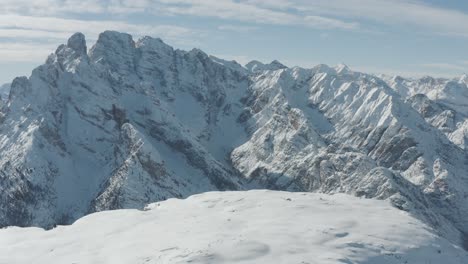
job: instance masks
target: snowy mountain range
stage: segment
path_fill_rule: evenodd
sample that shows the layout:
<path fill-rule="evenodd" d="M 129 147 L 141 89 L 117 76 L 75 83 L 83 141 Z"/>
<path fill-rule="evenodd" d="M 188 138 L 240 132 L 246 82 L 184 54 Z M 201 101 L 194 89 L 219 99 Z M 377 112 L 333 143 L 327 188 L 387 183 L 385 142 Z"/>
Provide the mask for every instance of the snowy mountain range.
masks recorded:
<path fill-rule="evenodd" d="M 189 51 L 175 50 L 160 39 L 145 37 L 136 41 L 128 34 L 106 31 L 89 50 L 82 34 L 75 34 L 48 57 L 46 63 L 35 69 L 30 77 L 18 77 L 12 83 L 9 98 L 1 113 L 0 136 L 0 226 L 37 226 L 49 228 L 59 224 L 68 224 L 89 213 L 118 208 L 143 208 L 146 204 L 174 197 L 183 198 L 201 192 L 219 190 L 245 190 L 263 188 L 298 192 L 346 193 L 354 196 L 387 200 L 399 209 L 407 211 L 451 241 L 460 245 L 468 239 L 468 103 L 468 76 L 455 79 L 406 79 L 399 77 L 376 76 L 353 71 L 344 65 L 333 67 L 319 65 L 311 69 L 289 68 L 277 61 L 267 64 L 254 61 L 245 66 L 208 55 L 197 49 Z"/>

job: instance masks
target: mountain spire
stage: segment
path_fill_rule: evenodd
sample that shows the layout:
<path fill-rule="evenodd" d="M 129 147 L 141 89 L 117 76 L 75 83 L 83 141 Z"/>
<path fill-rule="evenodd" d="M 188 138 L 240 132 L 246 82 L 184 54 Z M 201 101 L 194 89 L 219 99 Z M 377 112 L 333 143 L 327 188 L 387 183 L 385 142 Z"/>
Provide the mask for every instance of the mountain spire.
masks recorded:
<path fill-rule="evenodd" d="M 82 33 L 79 32 L 74 34 L 68 39 L 67 46 L 75 51 L 81 55 L 83 55 L 87 53 L 87 49 L 85 37 Z"/>

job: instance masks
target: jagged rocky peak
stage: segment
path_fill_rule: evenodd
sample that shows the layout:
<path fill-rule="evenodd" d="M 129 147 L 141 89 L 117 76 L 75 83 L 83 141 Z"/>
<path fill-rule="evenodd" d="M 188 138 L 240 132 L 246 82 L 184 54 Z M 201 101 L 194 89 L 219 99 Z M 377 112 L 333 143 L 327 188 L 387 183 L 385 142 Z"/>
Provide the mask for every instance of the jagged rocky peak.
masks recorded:
<path fill-rule="evenodd" d="M 74 34 L 68 39 L 67 46 L 75 51 L 80 54 L 85 54 L 87 53 L 87 49 L 85 37 L 82 33 L 79 32 Z"/>
<path fill-rule="evenodd" d="M 220 64 L 234 71 L 240 72 L 243 74 L 248 74 L 248 70 L 243 66 L 240 64 L 235 60 L 230 60 L 230 61 L 219 58 L 211 55 L 209 56 L 212 61 L 218 64 Z"/>
<path fill-rule="evenodd" d="M 338 64 L 334 69 L 336 70 L 337 74 L 346 74 L 351 72 L 351 70 L 346 64 L 342 63 Z"/>
<path fill-rule="evenodd" d="M 392 81 L 396 83 L 400 83 L 404 81 L 405 80 L 402 76 L 396 75 L 394 77 L 393 75 Z"/>
<path fill-rule="evenodd" d="M 9 100 L 10 100 L 17 97 L 24 97 L 30 93 L 31 91 L 31 86 L 29 81 L 27 77 L 26 76 L 22 76 L 20 77 L 16 77 L 11 84 L 10 89 L 9 96 Z"/>
<path fill-rule="evenodd" d="M 258 65 L 265 65 L 259 61 L 255 60 L 251 60 L 253 61 L 248 62 L 245 66 L 248 70 L 253 72 Z"/>
<path fill-rule="evenodd" d="M 245 65 L 246 68 L 251 72 L 273 71 L 283 69 L 289 68 L 277 60 L 273 60 L 271 63 L 267 64 L 265 64 L 259 61 L 255 60 L 253 60 Z"/>
<path fill-rule="evenodd" d="M 435 85 L 437 80 L 434 77 L 430 76 L 424 76 L 422 77 L 417 81 L 421 84 L 431 85 Z"/>
<path fill-rule="evenodd" d="M 99 35 L 98 39 L 95 45 L 91 48 L 90 53 L 90 57 L 93 62 L 97 62 L 98 61 L 104 64 L 108 64 L 113 67 L 118 68 L 124 68 L 129 66 L 129 64 L 133 65 L 133 61 L 134 51 L 136 46 L 134 41 L 131 35 L 126 33 L 122 33 L 114 31 L 105 31 Z M 124 64 L 119 65 L 120 62 L 123 62 Z"/>
<path fill-rule="evenodd" d="M 320 73 L 331 74 L 335 74 L 336 72 L 337 71 L 333 68 L 325 64 L 319 64 L 312 68 L 314 72 Z"/>
<path fill-rule="evenodd" d="M 275 67 L 278 69 L 282 69 L 289 68 L 283 64 L 279 61 L 278 60 L 274 60 L 270 63 L 269 64 L 270 66 Z"/>
<path fill-rule="evenodd" d="M 96 46 L 100 44 L 105 46 L 117 48 L 122 47 L 135 47 L 135 43 L 131 34 L 115 31 L 103 31 L 105 32 L 100 33 L 98 39 L 96 43 Z"/>
<path fill-rule="evenodd" d="M 205 53 L 205 52 L 198 48 L 194 48 L 188 52 L 189 57 L 196 58 L 201 61 L 205 61 L 210 60 L 210 59 L 209 55 Z"/>
<path fill-rule="evenodd" d="M 468 85 L 468 74 L 464 74 L 460 77 L 459 81 L 460 83 L 464 83 Z"/>
<path fill-rule="evenodd" d="M 155 38 L 148 36 L 144 36 L 137 41 L 135 45 L 136 47 L 141 49 L 159 53 L 171 53 L 175 50 L 170 45 L 166 44 L 163 40 L 159 38 Z"/>
<path fill-rule="evenodd" d="M 148 36 L 143 36 L 137 41 L 137 45 L 143 43 L 147 43 L 156 44 L 156 46 L 162 45 L 165 46 L 169 46 L 160 38 Z"/>

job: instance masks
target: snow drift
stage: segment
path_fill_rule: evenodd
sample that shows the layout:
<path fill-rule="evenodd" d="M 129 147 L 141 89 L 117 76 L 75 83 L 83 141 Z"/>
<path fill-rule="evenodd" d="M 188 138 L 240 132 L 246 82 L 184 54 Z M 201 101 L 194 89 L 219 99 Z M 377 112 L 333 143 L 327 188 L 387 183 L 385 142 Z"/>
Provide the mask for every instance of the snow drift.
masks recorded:
<path fill-rule="evenodd" d="M 331 264 L 342 263 L 395 264 L 408 263 L 415 264 L 438 263 L 455 264 L 468 263 L 468 256 L 466 252 L 434 234 L 433 230 L 407 213 L 394 208 L 387 202 L 355 198 L 344 194 L 334 195 L 262 191 L 243 192 L 215 192 L 192 196 L 185 200 L 172 199 L 148 205 L 144 211 L 130 210 L 120 210 L 95 213 L 81 219 L 70 226 L 61 226 L 49 231 L 36 228 L 8 228 L 0 231 L 0 263 L 36 264 L 73 263 L 215 263 L 310 263 Z"/>

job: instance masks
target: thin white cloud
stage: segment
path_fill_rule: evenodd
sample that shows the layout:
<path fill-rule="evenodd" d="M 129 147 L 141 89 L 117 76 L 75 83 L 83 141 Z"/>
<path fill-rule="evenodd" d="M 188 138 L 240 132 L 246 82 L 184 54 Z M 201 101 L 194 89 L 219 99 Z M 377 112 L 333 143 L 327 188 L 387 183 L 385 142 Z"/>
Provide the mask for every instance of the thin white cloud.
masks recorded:
<path fill-rule="evenodd" d="M 47 55 L 54 51 L 56 47 L 55 45 L 46 44 L 28 43 L 30 44 L 16 43 L 4 42 L 0 44 L 0 58 L 2 58 L 2 62 L 24 62 L 41 61 L 45 61 Z"/>
<path fill-rule="evenodd" d="M 300 15 L 253 4 L 246 1 L 220 0 L 158 0 L 157 2 L 161 4 L 157 9 L 167 13 L 177 15 L 188 15 L 206 17 L 214 17 L 227 20 L 234 20 L 264 24 L 285 25 L 299 25 L 322 29 L 329 29 L 327 28 L 354 30 L 358 29 L 359 24 L 355 22 L 349 22 L 338 19 L 313 15 Z"/>
<path fill-rule="evenodd" d="M 202 16 L 212 16 L 227 19 L 277 24 L 284 24 L 305 25 L 317 28 L 325 28 L 358 29 L 371 32 L 370 28 L 372 23 L 387 25 L 395 25 L 407 27 L 424 29 L 428 33 L 468 37 L 468 14 L 461 11 L 431 5 L 419 0 L 243 0 L 239 1 L 223 0 L 160 0 L 156 2 L 165 4 L 168 11 L 178 14 L 188 14 Z"/>
<path fill-rule="evenodd" d="M 217 27 L 219 29 L 217 30 L 227 31 L 231 31 L 241 33 L 249 32 L 258 30 L 260 28 L 258 27 L 252 26 L 248 26 L 230 25 L 221 25 Z"/>
<path fill-rule="evenodd" d="M 66 12 L 73 13 L 101 13 L 106 11 L 107 2 L 114 2 L 114 0 L 106 1 L 108 0 L 2 0 L 2 4 L 0 6 L 0 13 L 9 14 L 18 14 L 41 15 L 52 15 Z"/>
<path fill-rule="evenodd" d="M 401 76 L 407 78 L 418 78 L 426 76 L 431 76 L 439 78 L 452 78 L 457 77 L 461 74 L 457 73 L 441 71 L 436 69 L 426 70 L 416 69 L 421 67 L 415 67 L 412 69 L 398 69 L 381 67 L 361 66 L 351 66 L 351 69 L 357 71 L 371 74 L 375 74 L 377 75 L 382 74 L 390 76 Z"/>
<path fill-rule="evenodd" d="M 353 30 L 359 28 L 359 23 L 353 22 L 344 22 L 340 20 L 313 15 L 309 15 L 304 17 L 304 21 L 305 21 L 307 25 L 317 28 L 328 29 L 338 28 L 343 29 Z"/>
<path fill-rule="evenodd" d="M 95 20 L 85 20 L 67 19 L 52 17 L 42 17 L 15 15 L 2 15 L 0 18 L 0 27 L 3 31 L 4 37 L 8 36 L 8 32 L 13 37 L 20 34 L 26 34 L 28 29 L 29 31 L 47 32 L 51 35 L 57 32 L 57 37 L 62 37 L 62 33 L 81 32 L 86 33 L 94 37 L 106 30 L 117 30 L 127 32 L 137 36 L 150 35 L 157 35 L 172 40 L 177 40 L 181 37 L 192 36 L 193 30 L 187 28 L 175 26 L 163 25 L 152 26 L 137 24 L 132 24 L 118 21 L 106 20 L 101 21 Z M 32 33 L 33 36 L 38 34 Z M 22 32 L 21 30 L 26 30 Z"/>
<path fill-rule="evenodd" d="M 396 25 L 408 27 L 416 27 L 421 28 L 433 33 L 451 35 L 468 36 L 468 14 L 457 10 L 449 9 L 427 4 L 419 0 L 284 0 L 290 4 L 285 6 L 299 10 L 305 13 L 313 13 L 325 16 L 334 16 L 342 18 L 357 19 L 360 21 L 366 20 L 389 25 Z M 262 0 L 250 0 L 260 5 L 270 1 Z"/>
<path fill-rule="evenodd" d="M 458 64 L 448 63 L 427 63 L 425 64 L 421 64 L 421 66 L 428 68 L 432 68 L 436 69 L 445 70 L 464 71 L 468 70 L 468 67 L 466 66 L 462 66 Z"/>
<path fill-rule="evenodd" d="M 163 25 L 151 26 L 147 25 L 133 24 L 124 22 L 109 20 L 97 21 L 99 20 L 86 20 L 68 19 L 52 17 L 43 17 L 20 15 L 0 15 L 0 37 L 3 38 L 13 40 L 17 43 L 31 43 L 22 45 L 8 42 L 0 42 L 1 47 L 0 54 L 2 61 L 33 61 L 47 56 L 47 51 L 51 50 L 59 44 L 64 42 L 70 36 L 76 32 L 81 32 L 85 34 L 88 40 L 88 45 L 92 45 L 92 43 L 100 33 L 106 30 L 115 30 L 130 33 L 136 38 L 147 35 L 160 37 L 172 43 L 180 45 L 194 46 L 198 44 L 198 39 L 202 34 L 192 29 L 177 26 Z"/>
<path fill-rule="evenodd" d="M 255 23 L 282 25 L 298 25 L 324 29 L 333 29 L 337 28 L 346 30 L 369 29 L 370 23 L 405 26 L 405 27 L 425 29 L 429 33 L 434 33 L 447 35 L 468 36 L 468 14 L 458 10 L 444 8 L 428 4 L 420 0 L 2 0 L 0 7 L 0 14 L 20 14 L 49 15 L 69 13 L 111 13 L 128 14 L 141 12 L 152 13 L 159 15 L 188 15 L 206 17 L 214 17 L 226 20 L 234 20 Z"/>
<path fill-rule="evenodd" d="M 8 29 L 0 28 L 0 37 L 2 38 L 21 39 L 50 39 L 48 40 L 55 39 L 62 39 L 62 40 L 67 38 L 70 37 L 73 32 L 72 31 L 68 32 L 56 32 L 34 29 Z"/>
<path fill-rule="evenodd" d="M 56 14 L 54 15 L 89 13 L 113 13 L 126 14 L 142 12 L 151 13 L 159 15 L 188 15 L 204 17 L 213 17 L 226 20 L 233 20 L 256 23 L 282 25 L 300 25 L 323 29 L 336 28 L 349 30 L 358 28 L 359 24 L 355 22 L 349 22 L 336 18 L 327 17 L 311 14 L 306 15 L 296 14 L 276 9 L 285 6 L 274 0 L 271 5 L 260 4 L 248 1 L 222 0 L 112 0 L 2 0 L 2 4 L 0 7 L 0 13 L 9 14 L 16 14 L 39 15 L 43 16 L 47 15 Z"/>

